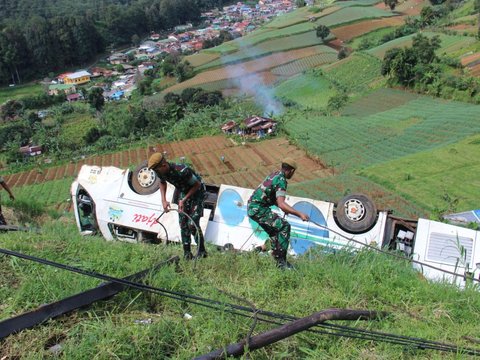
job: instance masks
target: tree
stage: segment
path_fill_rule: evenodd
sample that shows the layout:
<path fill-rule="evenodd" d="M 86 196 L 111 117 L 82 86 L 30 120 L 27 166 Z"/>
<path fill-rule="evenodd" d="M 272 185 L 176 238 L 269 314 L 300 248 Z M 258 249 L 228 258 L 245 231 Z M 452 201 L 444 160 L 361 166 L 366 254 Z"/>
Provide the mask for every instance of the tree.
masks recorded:
<path fill-rule="evenodd" d="M 305 5 L 305 0 L 296 0 L 295 3 L 295 5 L 299 8 L 304 7 Z"/>
<path fill-rule="evenodd" d="M 330 34 L 330 30 L 327 26 L 323 25 L 319 25 L 316 29 L 316 36 L 321 38 L 323 42 Z"/>
<path fill-rule="evenodd" d="M 101 111 L 104 105 L 105 99 L 104 101 L 103 93 L 103 89 L 99 87 L 93 87 L 88 93 L 88 103 L 98 111 Z"/>
<path fill-rule="evenodd" d="M 398 3 L 398 0 L 384 0 L 384 4 L 390 8 L 390 10 L 392 10 L 393 11 Z"/>

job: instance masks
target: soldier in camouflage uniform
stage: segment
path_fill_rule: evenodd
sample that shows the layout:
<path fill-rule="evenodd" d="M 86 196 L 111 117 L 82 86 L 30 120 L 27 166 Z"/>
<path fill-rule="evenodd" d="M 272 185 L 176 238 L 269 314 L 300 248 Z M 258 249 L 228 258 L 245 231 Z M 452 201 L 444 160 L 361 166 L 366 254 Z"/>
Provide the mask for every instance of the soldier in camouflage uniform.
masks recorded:
<path fill-rule="evenodd" d="M 0 185 L 6 190 L 9 195 L 11 200 L 14 200 L 15 198 L 12 192 L 7 184 L 4 180 L 3 177 L 0 176 Z M 6 221 L 2 213 L 1 204 L 0 202 L 0 225 L 7 225 Z"/>
<path fill-rule="evenodd" d="M 248 209 L 247 211 L 249 218 L 257 222 L 270 237 L 272 244 L 272 254 L 281 269 L 292 267 L 286 260 L 287 250 L 289 245 L 290 233 L 290 224 L 271 210 L 271 206 L 277 205 L 285 214 L 292 214 L 298 216 L 304 221 L 309 221 L 308 215 L 296 210 L 285 202 L 287 183 L 287 179 L 291 178 L 297 168 L 296 162 L 289 158 L 285 158 L 282 163 L 281 169 L 272 173 L 255 189 L 248 202 Z"/>
<path fill-rule="evenodd" d="M 176 188 L 175 192 L 178 196 L 178 203 L 175 194 L 173 202 L 178 204 L 179 216 L 179 223 L 181 231 L 181 235 L 184 251 L 184 258 L 188 260 L 192 259 L 193 255 L 191 251 L 191 236 L 193 235 L 197 241 L 199 246 L 198 257 L 207 257 L 207 254 L 204 243 L 204 237 L 200 227 L 200 219 L 203 215 L 204 206 L 204 202 L 206 194 L 205 186 L 200 176 L 194 172 L 191 168 L 183 164 L 177 164 L 168 162 L 161 153 L 155 153 L 148 159 L 148 167 L 156 172 L 160 180 L 160 189 L 164 211 L 168 212 L 170 208 L 170 203 L 166 199 L 167 181 Z M 189 217 L 194 221 L 193 225 Z M 197 237 L 197 227 L 199 232 Z"/>

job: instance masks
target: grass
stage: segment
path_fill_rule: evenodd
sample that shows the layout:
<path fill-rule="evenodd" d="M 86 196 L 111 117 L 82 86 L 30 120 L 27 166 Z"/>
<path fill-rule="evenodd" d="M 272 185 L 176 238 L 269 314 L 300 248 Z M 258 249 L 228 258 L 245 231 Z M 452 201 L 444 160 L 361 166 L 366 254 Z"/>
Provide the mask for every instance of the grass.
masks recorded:
<path fill-rule="evenodd" d="M 430 283 L 418 276 L 408 263 L 365 251 L 355 254 L 341 251 L 336 253 L 313 252 L 294 260 L 299 270 L 291 272 L 277 271 L 271 258 L 252 254 L 220 253 L 209 247 L 210 257 L 197 263 L 181 261 L 178 267 L 167 266 L 149 276 L 148 284 L 170 290 L 192 294 L 224 302 L 250 306 L 238 298 L 247 300 L 260 309 L 297 316 L 306 316 L 320 310 L 335 307 L 386 311 L 391 314 L 381 321 L 341 322 L 347 326 L 470 346 L 462 337 L 479 331 L 477 321 L 471 315 L 480 305 L 477 291 L 471 288 L 461 291 L 448 284 Z M 60 358 L 84 358 L 189 359 L 245 338 L 252 325 L 252 318 L 236 317 L 225 311 L 218 311 L 135 290 L 127 290 L 114 297 L 7 338 L 2 342 L 2 356 L 26 358 L 53 357 L 49 347 L 61 343 Z M 181 251 L 179 246 L 161 246 L 108 242 L 95 237 L 81 238 L 69 218 L 63 218 L 61 224 L 46 225 L 41 234 L 18 233 L 0 234 L 0 247 L 119 277 L 145 269 Z M 0 287 L 1 319 L 35 308 L 40 304 L 54 301 L 98 285 L 98 280 L 3 255 L 0 259 L 0 277 L 4 286 Z M 438 356 L 454 360 L 458 355 L 410 349 L 388 344 L 304 332 L 249 354 L 251 359 L 306 358 L 327 358 L 344 359 L 372 357 L 386 359 L 410 358 L 427 359 Z M 275 326 L 259 323 L 255 327 L 253 336 Z M 185 312 L 192 316 L 191 320 L 184 319 Z"/>
<path fill-rule="evenodd" d="M 13 87 L 8 87 L 0 88 L 0 104 L 2 104 L 9 100 L 13 99 L 18 100 L 24 97 L 28 97 L 40 95 L 44 92 L 42 85 L 32 84 L 25 85 L 17 85 Z"/>
<path fill-rule="evenodd" d="M 296 76 L 282 83 L 275 88 L 275 95 L 280 98 L 291 101 L 304 107 L 316 109 L 325 108 L 328 102 L 328 99 L 336 93 L 335 89 L 329 81 L 324 77 L 317 75 L 312 72 L 307 72 L 307 73 Z"/>
<path fill-rule="evenodd" d="M 358 50 L 359 46 L 362 41 L 366 40 L 372 43 L 377 43 L 377 41 L 381 40 L 385 35 L 389 34 L 394 31 L 395 27 L 384 27 L 386 28 L 381 28 L 367 33 L 361 36 L 355 38 L 350 41 L 349 44 L 353 49 Z"/>

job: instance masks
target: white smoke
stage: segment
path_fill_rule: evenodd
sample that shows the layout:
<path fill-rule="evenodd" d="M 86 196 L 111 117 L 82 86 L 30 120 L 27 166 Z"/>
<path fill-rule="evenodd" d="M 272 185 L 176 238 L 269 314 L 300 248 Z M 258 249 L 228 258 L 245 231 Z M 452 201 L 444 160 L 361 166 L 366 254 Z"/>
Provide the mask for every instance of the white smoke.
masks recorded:
<path fill-rule="evenodd" d="M 247 70 L 243 63 L 228 66 L 228 70 L 230 71 L 230 80 L 235 87 L 239 88 L 240 92 L 248 96 L 252 96 L 257 104 L 263 108 L 263 115 L 270 117 L 273 115 L 280 115 L 283 111 L 283 105 L 274 97 L 274 88 L 265 84 L 261 75 Z M 259 50 L 254 46 L 244 46 L 242 43 L 242 38 L 234 40 L 239 44 L 239 52 L 245 53 L 248 57 L 248 62 L 254 59 L 255 63 L 266 66 L 259 66 L 262 68 L 269 69 L 268 61 L 263 57 L 259 56 Z M 222 57 L 222 60 L 226 65 L 232 57 L 227 55 Z"/>

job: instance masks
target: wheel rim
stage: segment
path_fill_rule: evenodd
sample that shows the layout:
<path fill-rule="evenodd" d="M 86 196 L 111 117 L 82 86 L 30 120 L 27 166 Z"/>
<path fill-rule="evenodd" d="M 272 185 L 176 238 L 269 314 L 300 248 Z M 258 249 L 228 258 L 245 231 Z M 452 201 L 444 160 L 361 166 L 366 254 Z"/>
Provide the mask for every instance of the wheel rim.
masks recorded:
<path fill-rule="evenodd" d="M 137 178 L 139 185 L 144 188 L 147 188 L 153 185 L 156 179 L 156 175 L 153 170 L 149 169 L 146 167 L 138 171 Z"/>
<path fill-rule="evenodd" d="M 362 202 L 357 199 L 349 199 L 345 204 L 345 213 L 348 219 L 352 221 L 360 221 L 364 216 L 366 211 L 364 206 Z"/>

